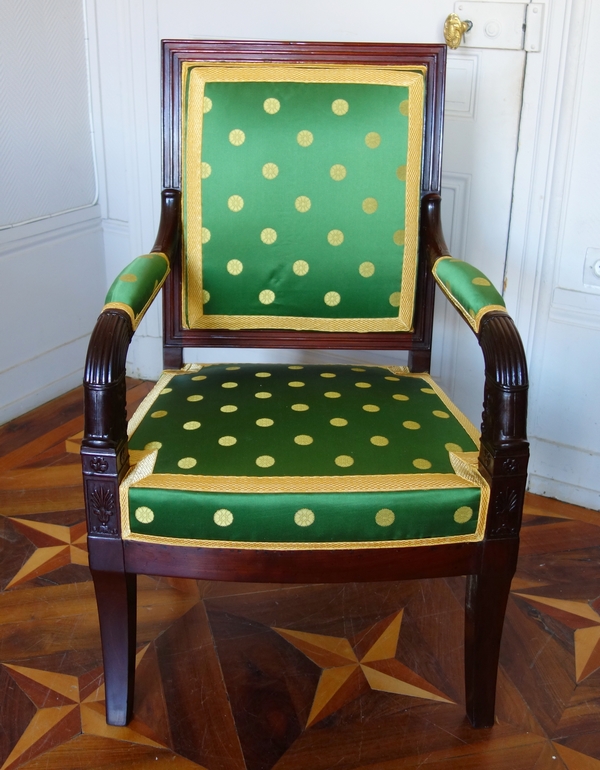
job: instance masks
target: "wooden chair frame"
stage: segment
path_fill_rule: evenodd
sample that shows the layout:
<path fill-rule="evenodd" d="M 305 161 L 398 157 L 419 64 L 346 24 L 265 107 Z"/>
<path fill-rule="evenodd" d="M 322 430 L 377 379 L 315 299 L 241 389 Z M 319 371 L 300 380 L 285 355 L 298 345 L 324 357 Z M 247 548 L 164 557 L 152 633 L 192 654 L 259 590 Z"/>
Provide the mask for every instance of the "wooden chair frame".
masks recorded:
<path fill-rule="evenodd" d="M 446 48 L 440 45 L 416 45 L 194 41 L 163 41 L 163 189 L 161 223 L 153 250 L 167 253 L 173 267 L 163 290 L 165 368 L 180 368 L 184 347 L 250 347 L 408 350 L 411 371 L 429 371 L 435 286 L 431 269 L 438 257 L 448 254 L 440 224 L 442 116 Z M 241 331 L 184 329 L 181 322 L 180 107 L 180 71 L 181 61 L 304 62 L 382 65 L 410 64 L 427 66 L 427 117 L 424 136 L 419 264 L 414 331 L 362 334 L 264 330 Z M 495 692 L 502 627 L 511 580 L 515 571 L 529 450 L 526 435 L 527 369 L 521 340 L 509 314 L 493 311 L 484 316 L 476 335 L 484 356 L 485 382 L 479 469 L 490 485 L 491 493 L 485 538 L 480 542 L 382 549 L 262 551 L 159 545 L 120 539 L 119 485 L 129 468 L 126 415 L 125 359 L 133 331 L 130 316 L 121 310 L 109 309 L 101 313 L 91 338 L 85 370 L 85 431 L 82 454 L 90 562 L 98 604 L 105 673 L 107 722 L 124 726 L 132 717 L 134 674 L 137 573 L 202 579 L 267 582 L 319 582 L 382 581 L 467 575 L 465 626 L 465 680 L 467 716 L 475 727 L 490 727 L 494 721 Z"/>

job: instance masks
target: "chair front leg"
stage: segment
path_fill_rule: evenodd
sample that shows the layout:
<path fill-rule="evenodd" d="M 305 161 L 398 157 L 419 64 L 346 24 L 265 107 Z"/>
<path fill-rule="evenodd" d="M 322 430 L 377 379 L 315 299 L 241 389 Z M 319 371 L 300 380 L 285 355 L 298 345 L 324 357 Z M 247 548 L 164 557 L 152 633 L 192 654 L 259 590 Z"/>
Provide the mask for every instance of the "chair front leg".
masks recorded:
<path fill-rule="evenodd" d="M 123 572 L 109 572 L 91 569 L 96 595 L 99 617 L 105 681 L 107 724 L 124 727 L 131 719 L 133 711 L 136 637 L 136 575 Z"/>
<path fill-rule="evenodd" d="M 492 727 L 494 723 L 496 688 L 499 656 L 505 613 L 512 579 L 515 572 L 518 549 L 518 537 L 486 544 L 480 573 L 467 576 L 465 607 L 465 683 L 467 716 L 474 728 Z M 492 550 L 492 555 L 485 552 Z"/>

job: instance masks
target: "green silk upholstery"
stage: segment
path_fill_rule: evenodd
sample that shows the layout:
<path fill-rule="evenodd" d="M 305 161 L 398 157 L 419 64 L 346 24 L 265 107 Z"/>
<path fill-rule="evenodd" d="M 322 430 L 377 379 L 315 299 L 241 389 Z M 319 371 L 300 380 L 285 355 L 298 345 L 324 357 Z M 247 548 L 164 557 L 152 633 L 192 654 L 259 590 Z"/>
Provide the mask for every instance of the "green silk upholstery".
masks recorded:
<path fill-rule="evenodd" d="M 273 80 L 262 82 L 213 82 L 201 67 L 184 70 L 184 179 L 184 320 L 189 327 L 258 328 L 290 328 L 328 330 L 406 330 L 411 329 L 416 268 L 423 106 L 421 72 L 397 72 L 401 86 L 369 82 L 369 67 L 364 73 L 365 82 L 345 82 L 334 67 L 322 70 L 342 82 L 277 82 L 277 68 L 271 67 Z M 298 77 L 309 78 L 304 69 Z"/>
<path fill-rule="evenodd" d="M 447 540 L 480 539 L 487 506 L 485 484 L 476 471 L 477 433 L 427 375 L 412 375 L 393 367 L 249 365 L 196 366 L 187 371 L 166 373 L 130 422 L 130 449 L 138 464 L 122 486 L 123 527 L 126 537 L 245 547 L 352 547 L 385 543 L 394 545 Z"/>
<path fill-rule="evenodd" d="M 104 309 L 113 308 L 125 310 L 131 318 L 134 330 L 136 329 L 146 310 L 162 286 L 170 270 L 169 260 L 164 253 L 155 252 L 138 257 L 125 267 L 113 282 L 106 296 Z"/>
<path fill-rule="evenodd" d="M 505 311 L 505 304 L 501 295 L 483 273 L 475 267 L 461 260 L 450 257 L 442 257 L 434 264 L 433 273 L 436 281 L 442 290 L 471 326 L 478 332 L 482 316 L 491 311 Z"/>

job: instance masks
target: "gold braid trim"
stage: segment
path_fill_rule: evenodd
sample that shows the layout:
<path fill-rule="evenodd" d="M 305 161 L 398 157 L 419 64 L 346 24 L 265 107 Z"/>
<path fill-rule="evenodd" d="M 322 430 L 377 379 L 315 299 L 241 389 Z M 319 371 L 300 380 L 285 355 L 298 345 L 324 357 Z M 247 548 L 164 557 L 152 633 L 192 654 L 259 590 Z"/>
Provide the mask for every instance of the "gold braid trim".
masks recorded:
<path fill-rule="evenodd" d="M 478 486 L 481 490 L 480 502 L 476 532 L 479 540 L 483 539 L 485 531 L 490 497 L 490 486 L 478 469 L 478 452 L 469 452 L 459 453 L 449 452 L 450 461 L 457 475 L 465 480 Z"/>
<path fill-rule="evenodd" d="M 165 473 L 148 475 L 129 480 L 128 486 L 147 489 L 165 489 L 183 491 L 251 494 L 316 493 L 336 493 L 385 492 L 439 489 L 468 488 L 479 486 L 477 482 L 466 480 L 454 474 L 405 474 L 329 476 L 277 476 L 273 477 L 255 476 L 201 476 Z"/>
<path fill-rule="evenodd" d="M 437 259 L 432 270 L 433 275 L 436 282 L 442 291 L 448 299 L 457 309 L 474 331 L 478 334 L 482 318 L 487 314 L 494 311 L 499 312 L 508 313 L 506 307 L 498 305 L 487 305 L 480 309 L 475 316 L 472 316 L 457 299 L 437 275 L 437 266 L 439 262 L 453 258 L 448 255 Z"/>
<path fill-rule="evenodd" d="M 123 533 L 123 539 L 130 541 L 143 542 L 151 544 L 203 548 L 214 548 L 246 550 L 292 551 L 307 550 L 329 550 L 333 551 L 348 550 L 380 549 L 397 549 L 410 547 L 443 545 L 455 543 L 464 543 L 481 541 L 483 537 L 478 532 L 467 535 L 390 541 L 345 541 L 303 543 L 299 542 L 254 542 L 192 539 L 147 535 L 131 534 L 128 529 L 127 534 Z"/>
<path fill-rule="evenodd" d="M 427 68 L 420 66 L 354 66 L 325 64 L 252 64 L 244 63 L 184 62 L 182 66 L 182 151 L 184 238 L 184 268 L 182 284 L 182 303 L 185 328 L 219 328 L 232 330 L 262 328 L 299 330 L 364 332 L 375 331 L 411 331 L 413 315 L 417 268 L 421 184 L 421 163 L 424 114 L 424 76 Z M 291 82 L 314 83 L 359 83 L 363 84 L 405 86 L 409 89 L 409 116 L 405 210 L 405 239 L 398 316 L 391 318 L 346 318 L 342 319 L 308 318 L 268 315 L 212 315 L 204 313 L 202 255 L 202 182 L 201 173 L 204 88 L 207 82 Z"/>

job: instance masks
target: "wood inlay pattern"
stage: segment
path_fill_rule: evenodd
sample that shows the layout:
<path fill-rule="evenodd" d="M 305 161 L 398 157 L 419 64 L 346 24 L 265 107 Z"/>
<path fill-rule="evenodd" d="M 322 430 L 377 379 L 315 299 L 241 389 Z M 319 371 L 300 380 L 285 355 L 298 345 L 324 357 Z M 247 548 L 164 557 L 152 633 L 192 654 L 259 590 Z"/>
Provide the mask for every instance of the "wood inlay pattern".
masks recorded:
<path fill-rule="evenodd" d="M 146 769 L 276 770 L 393 770 L 426 766 L 430 770 L 502 770 L 600 770 L 600 516 L 595 512 L 532 496 L 526 502 L 520 561 L 509 602 L 501 654 L 496 725 L 488 730 L 473 730 L 465 717 L 462 638 L 464 579 L 456 578 L 395 583 L 294 586 L 224 583 L 145 577 L 138 579 L 137 687 L 133 720 L 127 728 L 106 726 L 102 667 L 95 600 L 86 560 L 83 501 L 77 456 L 81 427 L 81 393 L 76 390 L 0 429 L 0 770 Z M 129 382 L 129 407 L 135 406 L 152 386 L 148 383 Z"/>

